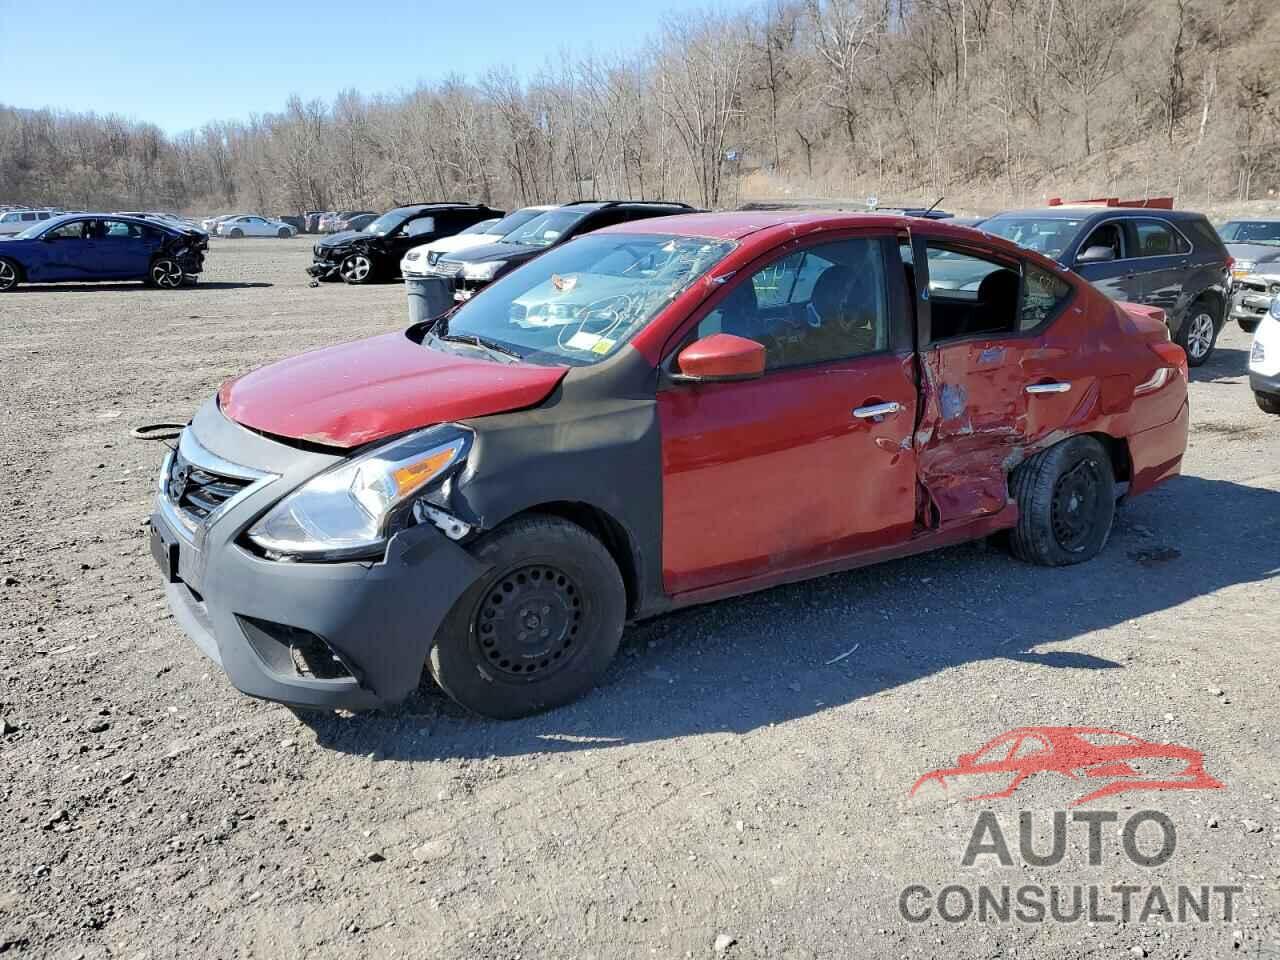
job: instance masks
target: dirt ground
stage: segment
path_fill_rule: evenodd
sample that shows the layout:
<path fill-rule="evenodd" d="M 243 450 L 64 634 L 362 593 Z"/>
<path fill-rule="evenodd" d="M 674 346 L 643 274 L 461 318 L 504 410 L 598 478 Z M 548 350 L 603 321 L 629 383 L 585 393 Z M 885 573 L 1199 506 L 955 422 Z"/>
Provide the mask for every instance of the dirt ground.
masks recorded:
<path fill-rule="evenodd" d="M 395 328 L 407 322 L 403 287 L 306 287 L 306 238 L 215 242 L 200 286 L 166 293 L 129 285 L 26 287 L 0 298 L 0 955 L 67 958 L 412 956 L 497 958 L 728 957 L 1280 957 L 1280 420 L 1258 411 L 1246 386 L 1247 335 L 1229 326 L 1211 363 L 1192 374 L 1192 437 L 1182 477 L 1124 506 L 1101 558 L 1057 571 L 1023 565 L 992 544 L 970 545 L 678 613 L 632 627 L 604 685 L 581 703 L 521 722 L 477 720 L 430 690 L 386 715 L 302 715 L 239 695 L 182 634 L 167 610 L 143 534 L 162 446 L 129 438 L 136 424 L 187 418 L 224 378 L 300 350 Z M 915 780 L 1015 726 L 1091 725 L 1197 749 L 1221 789 L 1131 792 L 1070 809 L 1067 804 L 1102 783 L 1043 773 L 1007 798 L 975 803 L 963 782 L 908 795 Z M 904 887 L 1099 885 L 1114 915 L 1113 884 L 1178 886 L 1239 885 L 1230 922 L 1215 894 L 1210 921 L 1171 923 L 1159 912 L 1123 919 L 906 921 L 898 910 Z M 1052 811 L 1114 811 L 1102 830 L 1101 863 L 1089 865 L 1084 824 L 1070 824 L 1060 864 L 1034 867 L 1018 848 L 1019 811 L 1029 811 L 1037 851 L 1049 849 Z M 1163 811 L 1176 831 L 1176 851 L 1161 866 L 1138 866 L 1123 852 L 1119 828 L 1142 809 Z M 967 867 L 961 858 L 982 810 L 992 810 L 1012 851 L 1009 867 L 990 854 Z M 1161 846 L 1147 824 L 1142 849 Z"/>

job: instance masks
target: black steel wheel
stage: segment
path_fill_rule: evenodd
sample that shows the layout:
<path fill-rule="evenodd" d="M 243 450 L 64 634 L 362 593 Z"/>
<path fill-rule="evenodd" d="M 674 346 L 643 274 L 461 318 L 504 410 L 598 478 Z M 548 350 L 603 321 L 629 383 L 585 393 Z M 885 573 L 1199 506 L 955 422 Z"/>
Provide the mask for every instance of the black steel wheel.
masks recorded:
<path fill-rule="evenodd" d="M 434 679 L 455 701 L 482 715 L 505 720 L 525 716 L 577 699 L 595 686 L 617 650 L 626 613 L 626 593 L 618 567 L 602 543 L 580 526 L 556 517 L 533 515 L 510 521 L 468 548 L 489 572 L 461 596 L 439 630 L 427 664 Z"/>
<path fill-rule="evenodd" d="M 1012 477 L 1011 488 L 1019 509 L 1018 525 L 1010 532 L 1010 544 L 1014 554 L 1025 561 L 1052 566 L 1074 564 L 1090 559 L 1102 550 L 1109 535 L 1115 512 L 1114 472 L 1109 455 L 1098 440 L 1090 436 L 1077 436 L 1061 442 L 1035 455 L 1016 469 Z"/>

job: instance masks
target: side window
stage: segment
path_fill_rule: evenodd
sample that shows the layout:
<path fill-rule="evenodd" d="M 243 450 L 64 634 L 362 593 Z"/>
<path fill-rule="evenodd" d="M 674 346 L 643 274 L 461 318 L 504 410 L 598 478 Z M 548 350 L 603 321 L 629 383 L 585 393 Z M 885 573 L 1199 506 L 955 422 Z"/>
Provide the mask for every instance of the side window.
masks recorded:
<path fill-rule="evenodd" d="M 1135 256 L 1142 257 L 1165 256 L 1180 254 L 1189 252 L 1189 244 L 1175 231 L 1167 225 L 1157 220 L 1138 220 L 1135 224 L 1138 249 Z"/>
<path fill-rule="evenodd" d="M 85 222 L 81 221 L 76 221 L 60 225 L 48 231 L 46 235 L 60 239 L 81 239 L 84 235 Z"/>
<path fill-rule="evenodd" d="M 434 233 L 436 228 L 435 223 L 435 217 L 425 216 L 419 217 L 408 222 L 403 229 L 405 236 L 411 237 Z"/>
<path fill-rule="evenodd" d="M 1093 230 L 1089 236 L 1079 248 L 1078 252 L 1083 252 L 1094 246 L 1100 246 L 1107 247 L 1113 250 L 1115 259 L 1123 259 L 1128 255 L 1125 249 L 1124 238 L 1124 233 L 1119 222 L 1103 223 Z"/>
<path fill-rule="evenodd" d="M 140 229 L 135 225 L 126 222 L 106 220 L 103 224 L 102 236 L 109 239 L 121 239 L 138 238 L 142 235 Z"/>
<path fill-rule="evenodd" d="M 23 222 L 34 222 L 38 219 L 36 213 L 32 212 L 30 213 L 22 213 L 21 218 Z"/>
<path fill-rule="evenodd" d="M 42 212 L 38 214 L 38 220 L 46 220 L 51 218 L 51 214 L 47 212 Z"/>
<path fill-rule="evenodd" d="M 1024 263 L 1022 296 L 1019 311 L 1019 329 L 1025 331 L 1035 329 L 1054 316 L 1062 305 L 1069 299 L 1072 289 L 1070 283 L 1045 269 L 1030 263 Z"/>
<path fill-rule="evenodd" d="M 931 242 L 927 248 L 932 329 L 931 340 L 935 342 L 976 335 L 1010 333 L 1020 328 L 1019 305 L 1022 281 L 1019 270 L 1006 263 L 969 252 L 937 245 Z"/>
<path fill-rule="evenodd" d="M 721 331 L 759 341 L 766 347 L 766 371 L 851 358 L 888 349 L 890 324 L 881 241 L 873 238 L 856 238 L 811 247 L 779 258 L 737 282 L 723 302 L 699 324 L 698 337 Z"/>

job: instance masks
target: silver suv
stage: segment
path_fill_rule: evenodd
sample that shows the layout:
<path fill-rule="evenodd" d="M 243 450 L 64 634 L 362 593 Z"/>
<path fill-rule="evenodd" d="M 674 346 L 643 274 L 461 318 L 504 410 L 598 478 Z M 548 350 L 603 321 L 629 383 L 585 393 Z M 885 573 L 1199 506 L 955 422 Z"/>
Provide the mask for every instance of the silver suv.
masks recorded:
<path fill-rule="evenodd" d="M 55 214 L 49 210 L 11 210 L 0 214 L 0 235 L 9 235 L 16 234 L 26 229 L 36 222 L 50 219 Z"/>

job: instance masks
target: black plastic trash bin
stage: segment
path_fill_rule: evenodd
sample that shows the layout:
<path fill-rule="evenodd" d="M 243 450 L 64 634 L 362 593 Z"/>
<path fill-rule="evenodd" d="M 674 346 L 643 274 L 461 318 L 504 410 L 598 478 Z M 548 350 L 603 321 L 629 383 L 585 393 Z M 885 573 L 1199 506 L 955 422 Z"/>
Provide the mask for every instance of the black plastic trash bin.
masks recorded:
<path fill-rule="evenodd" d="M 453 306 L 451 282 L 448 278 L 438 277 L 406 277 L 405 282 L 411 323 L 416 323 L 432 319 L 441 315 Z"/>

